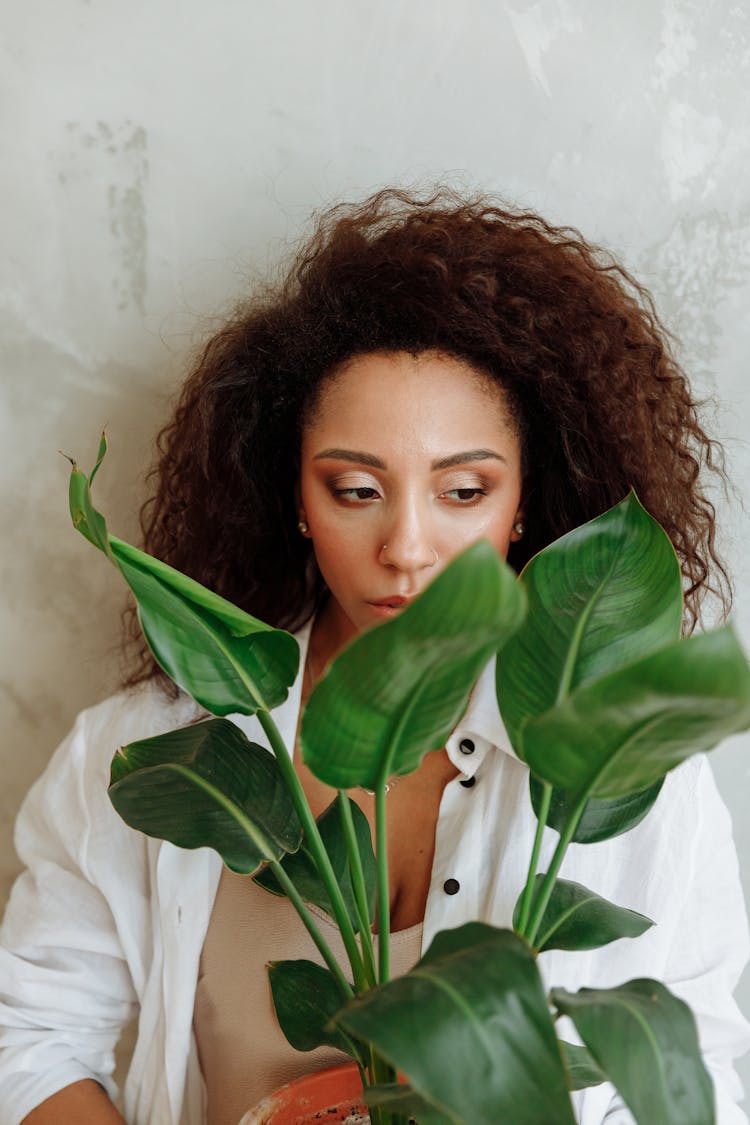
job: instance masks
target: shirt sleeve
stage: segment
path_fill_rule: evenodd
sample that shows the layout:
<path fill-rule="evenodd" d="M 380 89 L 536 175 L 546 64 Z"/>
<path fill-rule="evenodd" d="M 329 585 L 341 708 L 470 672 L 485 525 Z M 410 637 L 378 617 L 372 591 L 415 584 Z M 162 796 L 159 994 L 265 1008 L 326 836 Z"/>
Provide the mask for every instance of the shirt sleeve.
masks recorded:
<path fill-rule="evenodd" d="M 113 1082 L 114 1050 L 122 1028 L 135 1012 L 136 995 L 111 904 L 112 886 L 122 874 L 122 848 L 130 848 L 106 795 L 106 761 L 92 770 L 87 753 L 87 723 L 85 712 L 24 801 L 16 826 L 16 849 L 25 868 L 14 885 L 0 932 L 0 1125 L 17 1125 L 36 1106 L 63 1087 L 85 1078 L 95 1079 L 114 1101 L 118 1092 Z M 97 885 L 97 873 L 108 857 L 109 886 Z"/>
<path fill-rule="evenodd" d="M 685 848 L 689 856 L 688 876 L 663 980 L 667 987 L 689 1005 L 696 1019 L 702 1054 L 714 1085 L 717 1125 L 747 1125 L 747 1117 L 738 1104 L 744 1092 L 732 1062 L 750 1049 L 750 1027 L 732 996 L 750 954 L 747 919 L 729 813 L 719 794 L 708 762 L 703 755 L 697 757 L 694 788 L 675 823 L 681 827 L 675 834 L 675 873 L 683 877 L 685 869 L 677 860 L 681 849 Z M 633 1118 L 618 1096 L 612 1101 L 604 1120 L 606 1125 L 632 1125 Z"/>

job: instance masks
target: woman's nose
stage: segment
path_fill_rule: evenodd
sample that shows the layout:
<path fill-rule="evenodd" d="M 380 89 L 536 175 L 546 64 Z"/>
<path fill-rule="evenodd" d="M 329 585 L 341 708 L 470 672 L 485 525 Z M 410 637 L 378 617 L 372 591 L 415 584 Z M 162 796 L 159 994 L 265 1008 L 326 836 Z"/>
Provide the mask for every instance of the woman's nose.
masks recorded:
<path fill-rule="evenodd" d="M 383 534 L 383 543 L 380 549 L 379 558 L 382 563 L 406 572 L 417 571 L 434 565 L 438 558 L 438 553 L 432 542 L 433 537 L 430 519 L 410 508 L 406 509 L 395 514 L 393 520 L 386 524 Z"/>

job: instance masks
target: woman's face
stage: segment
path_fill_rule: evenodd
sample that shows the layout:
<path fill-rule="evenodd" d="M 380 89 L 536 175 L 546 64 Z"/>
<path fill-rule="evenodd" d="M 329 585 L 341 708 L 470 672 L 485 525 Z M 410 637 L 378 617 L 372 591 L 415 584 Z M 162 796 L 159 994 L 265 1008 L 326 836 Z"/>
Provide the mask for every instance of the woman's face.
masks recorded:
<path fill-rule="evenodd" d="M 299 516 L 307 525 L 319 568 L 331 594 L 323 613 L 332 642 L 337 648 L 357 633 L 397 614 L 404 605 L 423 591 L 452 558 L 477 539 L 487 538 L 505 559 L 510 542 L 520 538 L 513 525 L 521 518 L 521 441 L 500 388 L 467 363 L 431 350 L 415 357 L 406 352 L 366 354 L 352 358 L 324 383 L 318 403 L 302 433 Z"/>

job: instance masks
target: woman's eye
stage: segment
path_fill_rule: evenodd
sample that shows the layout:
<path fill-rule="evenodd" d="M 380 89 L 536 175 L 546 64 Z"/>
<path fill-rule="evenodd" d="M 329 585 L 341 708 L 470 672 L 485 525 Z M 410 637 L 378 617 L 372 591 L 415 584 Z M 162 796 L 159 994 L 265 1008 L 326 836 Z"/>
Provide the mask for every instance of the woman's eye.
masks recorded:
<path fill-rule="evenodd" d="M 448 497 L 456 500 L 461 503 L 469 503 L 476 500 L 481 496 L 486 495 L 486 490 L 479 487 L 465 487 L 448 490 L 444 495 Z"/>
<path fill-rule="evenodd" d="M 357 500 L 364 501 L 372 499 L 378 496 L 377 490 L 371 487 L 361 486 L 363 487 L 341 488 L 334 488 L 334 496 L 347 500 Z"/>

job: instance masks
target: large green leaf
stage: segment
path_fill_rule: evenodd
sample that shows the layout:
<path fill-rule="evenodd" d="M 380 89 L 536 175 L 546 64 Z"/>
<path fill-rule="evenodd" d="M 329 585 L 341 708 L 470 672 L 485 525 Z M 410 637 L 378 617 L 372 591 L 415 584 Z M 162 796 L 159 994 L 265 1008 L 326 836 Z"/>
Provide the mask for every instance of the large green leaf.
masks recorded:
<path fill-rule="evenodd" d="M 356 933 L 358 929 L 358 919 L 348 860 L 346 841 L 341 819 L 340 806 L 341 797 L 337 797 L 317 819 L 319 831 Z M 313 857 L 304 838 L 298 851 L 286 855 L 280 863 L 304 901 L 316 904 L 334 918 L 329 895 L 318 871 Z M 376 865 L 370 828 L 366 817 L 354 800 L 350 804 L 364 876 L 370 922 L 375 919 Z M 256 883 L 272 893 L 283 896 L 284 892 L 271 867 L 265 867 L 253 877 Z"/>
<path fill-rule="evenodd" d="M 661 778 L 645 789 L 615 798 L 590 798 L 586 805 L 571 842 L 584 844 L 600 842 L 621 835 L 641 822 L 653 806 L 663 786 L 664 778 Z M 546 825 L 559 833 L 563 831 L 572 814 L 575 803 L 564 790 L 553 788 Z M 544 785 L 531 773 L 529 777 L 531 802 L 536 816 L 540 815 Z"/>
<path fill-rule="evenodd" d="M 679 637 L 682 613 L 681 571 L 671 542 L 659 524 L 645 511 L 632 491 L 622 502 L 600 516 L 558 539 L 530 560 L 520 576 L 530 605 L 524 623 L 501 653 L 497 663 L 497 692 L 504 723 L 517 755 L 524 759 L 523 722 L 542 714 L 577 688 Z"/>
<path fill-rule="evenodd" d="M 709 750 L 722 739 L 750 726 L 750 668 L 730 625 L 716 631 L 682 640 L 581 688 L 539 718 L 530 720 L 524 728 L 524 743 L 529 766 L 539 777 L 573 794 L 610 798 L 644 789 L 694 753 Z"/>
<path fill-rule="evenodd" d="M 272 628 L 163 562 L 108 534 L 105 518 L 94 508 L 90 487 L 106 453 L 106 440 L 103 434 L 96 463 L 88 479 L 73 462 L 69 491 L 71 516 L 75 527 L 119 568 L 135 597 L 143 630 L 157 660 L 174 681 L 213 714 L 253 713 L 259 709 L 270 710 L 284 702 L 299 666 L 299 648 L 295 639 L 286 632 Z"/>
<path fill-rule="evenodd" d="M 115 538 L 110 536 L 111 548 L 121 571 L 136 598 L 141 623 L 147 640 L 159 663 L 178 684 L 211 713 L 222 716 L 233 713 L 254 714 L 258 709 L 271 710 L 284 701 L 296 676 L 299 662 L 299 647 L 294 637 L 284 631 L 272 629 L 173 569 Z"/>
<path fill-rule="evenodd" d="M 125 745 L 113 759 L 109 795 L 118 813 L 131 827 L 184 848 L 213 847 L 231 870 L 243 873 L 254 872 L 261 863 L 298 848 L 301 840 L 301 827 L 276 761 L 269 751 L 249 741 L 234 723 L 225 719 L 213 719 Z"/>
<path fill-rule="evenodd" d="M 415 1120 L 421 1125 L 460 1125 L 461 1119 L 438 1110 L 418 1095 L 410 1085 L 402 1083 L 395 1084 L 364 1087 L 364 1101 L 370 1107 L 378 1107 L 393 1114 L 408 1115 L 410 1121 Z"/>
<path fill-rule="evenodd" d="M 487 541 L 479 541 L 453 560 L 419 597 L 395 619 L 361 634 L 338 656 L 311 695 L 303 717 L 301 743 L 304 760 L 317 777 L 333 787 L 345 789 L 360 785 L 372 790 L 391 774 L 407 774 L 416 768 L 426 752 L 440 748 L 464 712 L 472 688 L 483 667 L 523 619 L 525 601 L 515 575 Z"/>
<path fill-rule="evenodd" d="M 607 1080 L 607 1076 L 595 1062 L 585 1047 L 560 1040 L 562 1050 L 569 1076 L 570 1090 L 578 1090 L 601 1084 Z"/>
<path fill-rule="evenodd" d="M 271 962 L 267 968 L 274 1007 L 280 1028 L 292 1047 L 299 1051 L 310 1051 L 325 1045 L 333 1047 L 357 1057 L 350 1040 L 339 1032 L 328 1029 L 328 1023 L 342 1007 L 341 992 L 330 970 L 305 959 Z"/>
<path fill-rule="evenodd" d="M 712 1082 L 702 1062 L 694 1018 L 687 1005 L 656 980 L 638 979 L 609 990 L 580 989 L 576 994 L 555 988 L 550 996 L 558 1010 L 571 1018 L 577 1030 L 594 1059 L 614 1084 L 640 1125 L 712 1125 L 715 1119 Z"/>
<path fill-rule="evenodd" d="M 538 936 L 533 945 L 539 953 L 547 949 L 588 950 L 603 946 L 622 937 L 637 937 L 653 925 L 652 921 L 640 913 L 613 904 L 578 883 L 559 879 L 555 883 L 537 932 Z M 517 901 L 513 916 L 513 926 L 517 927 L 520 921 L 522 895 Z M 534 889 L 536 895 L 545 879 L 543 873 L 535 877 Z"/>
<path fill-rule="evenodd" d="M 438 934 L 420 963 L 408 973 L 356 999 L 339 1013 L 335 1021 L 361 1040 L 372 1042 L 380 1054 L 403 1072 L 418 1095 L 448 1117 L 466 1125 L 493 1125 L 506 1120 L 518 1125 L 573 1125 L 574 1119 L 567 1087 L 567 1077 L 535 958 L 528 944 L 511 932 L 476 923 Z"/>

